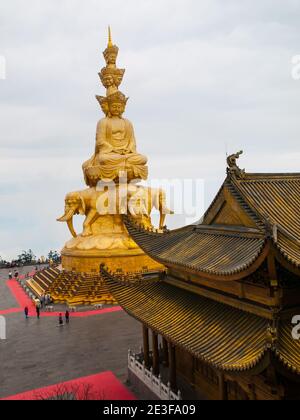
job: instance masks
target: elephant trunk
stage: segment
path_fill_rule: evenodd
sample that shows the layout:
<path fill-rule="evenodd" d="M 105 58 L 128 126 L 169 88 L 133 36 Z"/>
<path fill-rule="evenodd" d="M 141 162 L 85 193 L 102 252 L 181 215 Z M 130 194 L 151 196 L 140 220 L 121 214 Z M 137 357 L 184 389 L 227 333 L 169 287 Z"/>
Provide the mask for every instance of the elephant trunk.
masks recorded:
<path fill-rule="evenodd" d="M 73 216 L 75 212 L 73 209 L 66 209 L 65 214 L 61 217 L 57 219 L 57 221 L 62 222 L 67 222 L 71 219 L 72 219 Z"/>
<path fill-rule="evenodd" d="M 73 209 L 69 209 L 67 210 L 66 210 L 64 215 L 61 217 L 57 219 L 57 221 L 62 222 L 67 222 L 68 227 L 73 237 L 76 238 L 77 236 L 77 234 L 74 228 L 73 223 L 73 217 L 75 213 L 75 210 Z"/>

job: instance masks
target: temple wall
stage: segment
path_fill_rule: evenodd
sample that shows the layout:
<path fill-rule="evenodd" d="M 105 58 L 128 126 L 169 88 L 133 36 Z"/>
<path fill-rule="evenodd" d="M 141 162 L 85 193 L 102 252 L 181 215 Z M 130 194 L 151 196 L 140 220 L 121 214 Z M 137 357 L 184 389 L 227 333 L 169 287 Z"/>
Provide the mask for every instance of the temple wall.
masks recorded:
<path fill-rule="evenodd" d="M 220 400 L 220 377 L 217 370 L 195 358 L 187 352 L 179 348 L 176 348 L 176 366 L 178 375 L 182 376 L 186 381 L 193 386 L 195 393 L 199 395 L 199 399 L 205 398 L 209 400 Z M 231 400 L 278 400 L 283 398 L 283 389 L 281 385 L 273 386 L 266 383 L 266 378 L 262 375 L 248 375 L 241 373 L 236 375 L 228 373 L 224 373 L 226 395 L 226 399 Z M 295 394 L 297 387 L 286 379 L 285 388 L 287 391 L 287 399 L 295 399 Z"/>
<path fill-rule="evenodd" d="M 217 375 L 214 370 L 202 364 L 186 351 L 176 348 L 176 362 L 177 372 L 189 383 L 193 385 L 195 391 L 199 396 L 202 400 L 204 396 L 206 400 L 207 399 L 216 400 L 219 398 L 219 390 L 218 379 Z M 200 369 L 200 365 L 206 368 L 205 372 Z"/>

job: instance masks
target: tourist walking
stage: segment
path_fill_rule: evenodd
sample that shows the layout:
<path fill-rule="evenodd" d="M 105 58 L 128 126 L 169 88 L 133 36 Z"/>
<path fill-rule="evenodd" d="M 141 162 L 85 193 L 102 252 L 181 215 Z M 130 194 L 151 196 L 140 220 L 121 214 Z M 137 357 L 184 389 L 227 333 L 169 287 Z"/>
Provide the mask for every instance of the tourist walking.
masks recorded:
<path fill-rule="evenodd" d="M 63 326 L 63 318 L 61 312 L 59 315 L 59 326 Z"/>
<path fill-rule="evenodd" d="M 69 324 L 69 321 L 70 315 L 68 310 L 66 310 L 65 315 L 66 324 Z"/>
<path fill-rule="evenodd" d="M 15 279 L 17 279 L 19 274 L 17 270 L 16 270 L 14 274 Z"/>
<path fill-rule="evenodd" d="M 28 315 L 29 311 L 27 305 L 24 309 L 25 319 L 28 319 Z"/>
<path fill-rule="evenodd" d="M 37 304 L 36 308 L 36 312 L 38 320 L 40 317 L 40 308 Z"/>
<path fill-rule="evenodd" d="M 13 272 L 9 271 L 9 280 L 12 280 L 13 275 L 12 277 L 12 273 Z"/>

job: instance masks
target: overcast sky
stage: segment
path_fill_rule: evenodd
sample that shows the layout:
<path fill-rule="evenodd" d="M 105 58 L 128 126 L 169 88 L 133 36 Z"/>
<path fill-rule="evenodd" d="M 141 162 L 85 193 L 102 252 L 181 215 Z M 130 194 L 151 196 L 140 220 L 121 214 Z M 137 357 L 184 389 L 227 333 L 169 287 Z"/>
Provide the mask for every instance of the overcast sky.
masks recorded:
<path fill-rule="evenodd" d="M 66 226 L 54 220 L 63 213 L 65 193 L 85 188 L 80 165 L 93 153 L 96 123 L 103 116 L 93 95 L 105 93 L 96 73 L 105 65 L 102 54 L 107 42 L 107 24 L 112 26 L 113 40 L 120 48 L 118 66 L 126 68 L 122 91 L 130 97 L 125 116 L 133 122 L 136 132 L 138 151 L 149 157 L 150 178 L 181 178 L 204 179 L 205 203 L 199 203 L 199 209 L 208 205 L 225 177 L 226 153 L 244 149 L 240 165 L 249 172 L 274 172 L 299 171 L 300 146 L 299 139 L 300 81 L 292 78 L 292 57 L 300 54 L 300 0 L 106 0 L 9 0 L 0 4 L 0 54 L 6 59 L 6 79 L 0 82 L 0 256 L 10 258 L 31 247 L 37 255 L 45 254 L 51 248 L 60 249 L 69 236 Z M 172 228 L 185 222 L 183 217 L 178 216 L 168 223 Z"/>

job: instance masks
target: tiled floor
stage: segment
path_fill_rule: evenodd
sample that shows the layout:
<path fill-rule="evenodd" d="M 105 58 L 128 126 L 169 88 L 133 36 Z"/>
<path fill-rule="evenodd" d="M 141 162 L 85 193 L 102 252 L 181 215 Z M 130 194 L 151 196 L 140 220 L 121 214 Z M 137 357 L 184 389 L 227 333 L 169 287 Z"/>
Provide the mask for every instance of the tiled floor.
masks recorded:
<path fill-rule="evenodd" d="M 39 320 L 33 317 L 25 321 L 22 308 L 21 312 L 9 313 L 5 315 L 7 326 L 7 340 L 0 340 L 0 398 L 67 381 L 81 377 L 107 371 L 111 371 L 121 382 L 125 382 L 127 377 L 127 354 L 128 348 L 139 350 L 141 342 L 141 327 L 135 320 L 122 311 L 103 313 L 88 317 L 72 317 L 70 324 L 63 327 L 58 327 L 56 317 L 43 317 Z M 8 270 L 0 270 L 0 311 L 19 307 L 7 286 Z"/>

